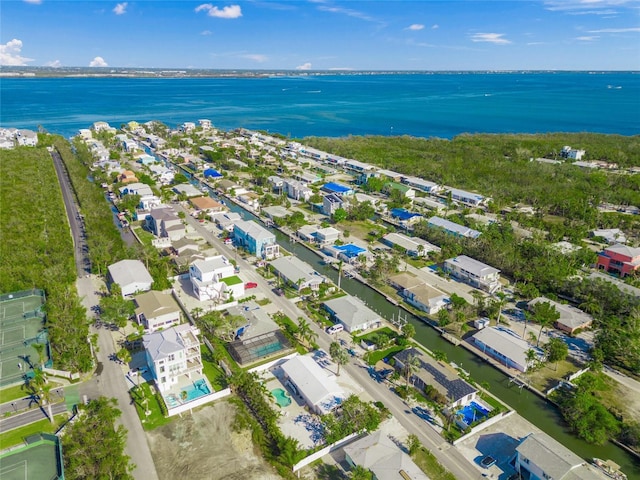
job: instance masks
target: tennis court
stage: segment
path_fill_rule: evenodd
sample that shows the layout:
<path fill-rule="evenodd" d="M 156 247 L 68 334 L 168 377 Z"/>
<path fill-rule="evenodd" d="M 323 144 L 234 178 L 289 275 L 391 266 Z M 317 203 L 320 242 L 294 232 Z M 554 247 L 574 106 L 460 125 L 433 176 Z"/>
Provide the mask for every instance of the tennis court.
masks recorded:
<path fill-rule="evenodd" d="M 0 479 L 5 480 L 51 480 L 64 478 L 63 473 L 62 454 L 59 440 L 55 435 L 45 434 L 39 434 L 28 437 L 25 441 L 26 445 L 0 455 Z"/>
<path fill-rule="evenodd" d="M 46 345 L 43 351 L 43 363 L 49 363 L 50 353 L 47 333 L 44 327 L 45 321 L 45 315 L 42 308 L 45 302 L 44 292 L 40 290 L 29 290 L 0 296 L 0 386 L 4 386 L 22 382 L 25 374 L 29 374 L 32 366 L 40 363 L 40 355 L 33 345 L 38 344 Z"/>

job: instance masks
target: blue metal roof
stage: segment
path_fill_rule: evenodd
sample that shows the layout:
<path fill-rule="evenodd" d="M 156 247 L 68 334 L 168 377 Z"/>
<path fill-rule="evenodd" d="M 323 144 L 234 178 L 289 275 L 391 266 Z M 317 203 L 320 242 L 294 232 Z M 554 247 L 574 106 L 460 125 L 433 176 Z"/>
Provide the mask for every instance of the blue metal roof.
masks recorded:
<path fill-rule="evenodd" d="M 332 182 L 324 184 L 322 188 L 322 189 L 326 191 L 344 194 L 345 193 L 350 191 L 353 190 L 349 187 Z"/>
<path fill-rule="evenodd" d="M 407 220 L 412 218 L 416 216 L 420 216 L 420 214 L 409 212 L 408 210 L 400 208 L 393 208 L 395 209 L 391 209 L 391 216 L 400 220 Z"/>

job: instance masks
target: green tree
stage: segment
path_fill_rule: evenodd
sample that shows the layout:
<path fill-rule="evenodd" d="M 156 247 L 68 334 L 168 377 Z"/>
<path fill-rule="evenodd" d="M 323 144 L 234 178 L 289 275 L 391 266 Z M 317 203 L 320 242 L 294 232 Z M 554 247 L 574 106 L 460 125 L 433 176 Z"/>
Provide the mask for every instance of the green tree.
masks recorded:
<path fill-rule="evenodd" d="M 115 324 L 118 328 L 125 328 L 127 321 L 135 314 L 135 307 L 132 301 L 129 300 L 122 297 L 119 287 L 115 283 L 111 287 L 111 294 L 102 296 L 99 303 L 101 312 L 100 315 L 104 322 Z"/>
<path fill-rule="evenodd" d="M 301 341 L 306 342 L 310 345 L 318 336 L 312 329 L 310 325 L 307 320 L 303 317 L 298 317 L 298 327 L 297 336 Z"/>
<path fill-rule="evenodd" d="M 117 352 L 116 356 L 121 363 L 127 364 L 131 361 L 132 357 L 131 353 L 128 349 L 123 347 Z"/>
<path fill-rule="evenodd" d="M 349 479 L 354 480 L 372 480 L 373 476 L 372 472 L 368 469 L 359 465 L 355 465 L 351 470 L 349 474 Z"/>
<path fill-rule="evenodd" d="M 337 208 L 333 213 L 332 218 L 335 223 L 340 223 L 347 219 L 347 211 L 343 208 Z"/>
<path fill-rule="evenodd" d="M 568 346 L 562 339 L 553 337 L 548 342 L 545 346 L 545 350 L 547 354 L 547 361 L 555 363 L 555 370 L 557 370 L 557 363 L 560 361 L 565 360 L 568 355 Z"/>
<path fill-rule="evenodd" d="M 278 458 L 285 466 L 292 467 L 305 457 L 306 455 L 305 451 L 301 449 L 298 440 L 291 437 L 284 437 L 279 440 L 278 445 L 279 453 Z"/>
<path fill-rule="evenodd" d="M 28 391 L 33 399 L 36 399 L 41 408 L 47 407 L 48 418 L 52 424 L 54 420 L 51 403 L 52 397 L 51 386 L 48 382 L 47 376 L 42 369 L 38 368 L 33 370 L 33 376 L 31 377 L 26 376 L 23 388 Z"/>
<path fill-rule="evenodd" d="M 418 437 L 414 434 L 409 434 L 406 441 L 407 445 L 406 445 L 409 455 L 412 455 L 418 451 L 422 445 Z"/>
<path fill-rule="evenodd" d="M 421 363 L 419 358 L 416 354 L 410 353 L 406 358 L 403 364 L 403 368 L 405 376 L 406 384 L 408 387 L 410 380 L 411 376 L 415 373 L 420 369 Z"/>
<path fill-rule="evenodd" d="M 402 334 L 406 339 L 410 339 L 414 337 L 416 332 L 416 330 L 413 324 L 406 322 L 402 327 Z"/>
<path fill-rule="evenodd" d="M 560 318 L 560 314 L 552 304 L 548 302 L 540 302 L 536 303 L 530 308 L 532 312 L 533 318 L 540 326 L 540 330 L 537 339 L 537 345 L 539 345 L 541 335 L 544 329 L 552 325 Z"/>
<path fill-rule="evenodd" d="M 347 364 L 349 360 L 349 356 L 347 351 L 341 347 L 340 343 L 336 342 L 332 342 L 330 345 L 330 355 L 332 359 L 338 366 L 337 372 L 337 376 L 341 375 L 340 374 L 340 367 Z"/>
<path fill-rule="evenodd" d="M 86 406 L 81 406 L 79 415 L 76 421 L 67 426 L 62 441 L 64 456 L 65 477 L 73 479 L 104 479 L 133 480 L 132 472 L 134 465 L 130 463 L 130 458 L 123 453 L 126 443 L 126 429 L 121 425 L 116 427 L 115 423 L 121 412 L 117 407 L 117 400 L 101 397 L 92 401 Z"/>

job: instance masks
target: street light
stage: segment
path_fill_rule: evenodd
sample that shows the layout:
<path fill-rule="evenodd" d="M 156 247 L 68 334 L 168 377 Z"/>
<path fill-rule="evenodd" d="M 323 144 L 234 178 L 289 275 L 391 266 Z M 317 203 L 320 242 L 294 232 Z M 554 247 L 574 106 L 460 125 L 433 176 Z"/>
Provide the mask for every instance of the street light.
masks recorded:
<path fill-rule="evenodd" d="M 12 401 L 11 405 L 14 409 L 14 412 L 17 412 L 17 407 L 14 401 L 13 403 Z"/>

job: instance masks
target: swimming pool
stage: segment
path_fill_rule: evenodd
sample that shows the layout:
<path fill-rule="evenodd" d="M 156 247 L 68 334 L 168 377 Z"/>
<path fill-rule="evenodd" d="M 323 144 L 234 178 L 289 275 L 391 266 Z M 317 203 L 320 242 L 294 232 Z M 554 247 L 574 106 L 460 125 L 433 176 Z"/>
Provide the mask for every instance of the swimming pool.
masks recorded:
<path fill-rule="evenodd" d="M 199 379 L 192 384 L 182 388 L 179 395 L 171 394 L 165 396 L 165 400 L 169 408 L 174 408 L 180 405 L 197 399 L 203 396 L 210 394 L 211 390 L 204 379 Z"/>
<path fill-rule="evenodd" d="M 456 412 L 464 417 L 461 419 L 467 426 L 472 424 L 472 423 L 488 416 L 489 412 L 486 408 L 473 401 L 472 402 Z"/>
<path fill-rule="evenodd" d="M 271 393 L 280 407 L 285 407 L 291 404 L 292 400 L 291 399 L 286 392 L 286 391 L 281 388 L 278 388 L 273 390 L 272 389 Z"/>
<path fill-rule="evenodd" d="M 252 349 L 251 353 L 256 357 L 260 357 L 267 356 L 271 354 L 279 351 L 283 349 L 282 343 L 276 340 L 275 342 L 265 345 L 260 346 Z"/>

